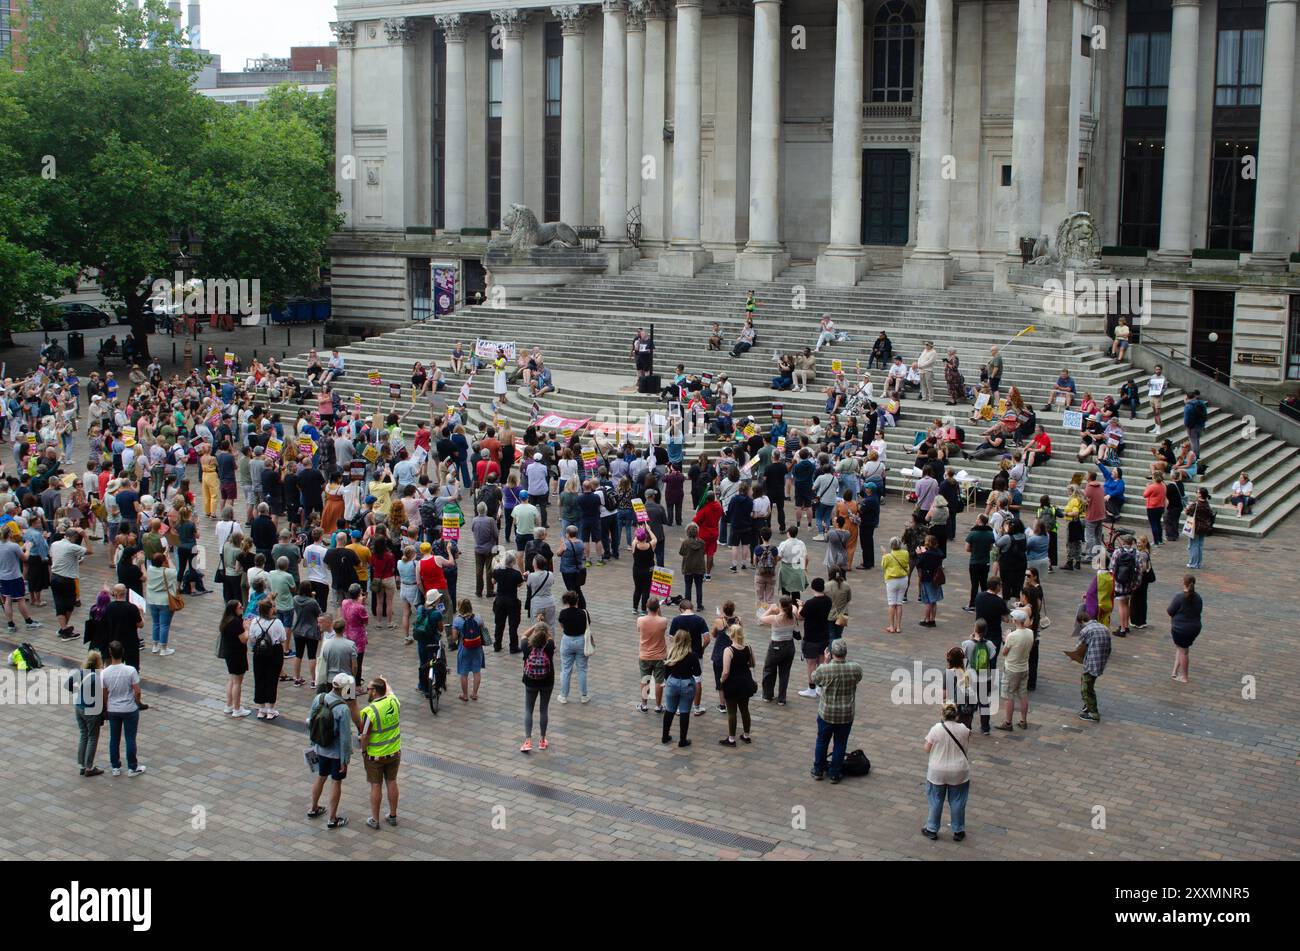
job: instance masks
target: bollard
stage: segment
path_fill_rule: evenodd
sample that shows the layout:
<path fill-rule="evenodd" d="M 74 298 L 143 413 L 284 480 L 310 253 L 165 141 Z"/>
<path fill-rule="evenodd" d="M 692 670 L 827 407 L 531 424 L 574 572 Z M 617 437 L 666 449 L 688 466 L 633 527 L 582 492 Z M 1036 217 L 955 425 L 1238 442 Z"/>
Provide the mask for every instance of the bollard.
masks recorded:
<path fill-rule="evenodd" d="M 172 349 L 172 362 L 174 366 L 176 362 L 176 345 L 174 339 L 171 345 Z"/>
<path fill-rule="evenodd" d="M 285 344 L 286 350 L 292 346 L 291 337 L 291 333 L 290 329 L 287 325 L 285 328 L 286 333 L 286 337 Z"/>
<path fill-rule="evenodd" d="M 263 340 L 264 347 L 267 343 L 267 332 L 265 323 L 262 328 L 263 332 L 262 334 Z"/>
<path fill-rule="evenodd" d="M 316 328 L 313 327 L 312 334 L 312 349 L 317 349 L 317 333 Z"/>

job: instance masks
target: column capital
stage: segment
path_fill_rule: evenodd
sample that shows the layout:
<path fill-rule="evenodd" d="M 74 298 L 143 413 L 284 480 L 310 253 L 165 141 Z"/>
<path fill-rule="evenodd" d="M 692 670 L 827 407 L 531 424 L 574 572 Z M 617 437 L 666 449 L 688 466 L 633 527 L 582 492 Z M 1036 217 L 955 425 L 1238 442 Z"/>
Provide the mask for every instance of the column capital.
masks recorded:
<path fill-rule="evenodd" d="M 505 38 L 516 40 L 523 38 L 529 17 L 529 11 L 517 9 L 492 10 L 491 16 L 495 25 L 503 28 Z"/>
<path fill-rule="evenodd" d="M 389 43 L 405 45 L 413 43 L 417 35 L 419 26 L 417 18 L 407 17 L 392 17 L 383 19 L 382 24 Z"/>
<path fill-rule="evenodd" d="M 1201 0 L 1171 0 L 1171 7 L 1177 7 L 1184 6 L 1191 7 L 1195 7 L 1199 8 L 1201 5 Z"/>
<path fill-rule="evenodd" d="M 435 21 L 439 29 L 443 30 L 445 42 L 452 43 L 466 43 L 470 20 L 470 15 L 457 13 L 453 14 L 436 16 Z"/>
<path fill-rule="evenodd" d="M 717 0 L 717 11 L 719 15 L 726 16 L 738 16 L 748 12 L 752 6 L 751 0 Z"/>
<path fill-rule="evenodd" d="M 629 33 L 640 33 L 645 31 L 645 13 L 639 0 L 629 0 L 626 13 L 625 30 Z"/>
<path fill-rule="evenodd" d="M 584 5 L 576 4 L 552 7 L 552 15 L 561 20 L 561 29 L 562 35 L 585 35 L 590 7 Z"/>
<path fill-rule="evenodd" d="M 700 8 L 704 6 L 703 0 L 675 0 L 674 6 L 677 8 Z"/>
<path fill-rule="evenodd" d="M 331 22 L 330 27 L 335 36 L 339 48 L 353 48 L 356 40 L 356 21 L 347 20 L 343 21 Z"/>
<path fill-rule="evenodd" d="M 639 9 L 644 20 L 667 20 L 667 13 L 663 0 L 631 0 L 633 6 Z"/>
<path fill-rule="evenodd" d="M 602 0 L 601 6 L 603 14 L 621 14 L 626 12 L 626 3 L 622 0 Z"/>

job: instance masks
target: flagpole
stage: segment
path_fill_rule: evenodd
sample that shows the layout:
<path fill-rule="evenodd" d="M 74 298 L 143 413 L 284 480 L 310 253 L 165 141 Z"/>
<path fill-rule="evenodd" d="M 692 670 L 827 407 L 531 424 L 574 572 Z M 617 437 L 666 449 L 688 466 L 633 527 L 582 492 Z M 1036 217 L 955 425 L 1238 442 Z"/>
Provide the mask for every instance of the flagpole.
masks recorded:
<path fill-rule="evenodd" d="M 1036 332 L 1036 325 L 1029 325 L 1011 338 L 1000 348 L 1003 349 L 1010 346 L 1014 341 L 1027 334 Z"/>

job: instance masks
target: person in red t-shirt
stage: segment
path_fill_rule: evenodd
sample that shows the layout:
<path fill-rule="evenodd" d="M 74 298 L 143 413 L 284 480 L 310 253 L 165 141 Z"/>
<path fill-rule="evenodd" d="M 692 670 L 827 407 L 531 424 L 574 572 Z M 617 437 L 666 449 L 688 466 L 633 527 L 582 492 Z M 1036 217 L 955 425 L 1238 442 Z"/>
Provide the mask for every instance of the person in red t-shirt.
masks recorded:
<path fill-rule="evenodd" d="M 480 451 L 480 461 L 476 464 L 475 475 L 475 485 L 484 485 L 490 477 L 495 476 L 496 480 L 500 481 L 500 468 L 498 463 L 491 458 L 490 449 L 484 448 Z"/>
<path fill-rule="evenodd" d="M 423 421 L 419 423 L 416 433 L 414 435 L 414 447 L 421 448 L 428 452 L 430 448 L 431 440 L 431 435 L 427 423 Z"/>

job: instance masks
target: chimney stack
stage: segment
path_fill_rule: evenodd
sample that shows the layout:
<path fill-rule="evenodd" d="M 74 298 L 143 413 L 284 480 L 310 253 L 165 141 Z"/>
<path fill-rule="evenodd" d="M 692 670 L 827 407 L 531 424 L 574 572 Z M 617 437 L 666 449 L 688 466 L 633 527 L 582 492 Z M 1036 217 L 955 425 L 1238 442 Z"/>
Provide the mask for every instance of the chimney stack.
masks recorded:
<path fill-rule="evenodd" d="M 198 50 L 202 49 L 201 36 L 201 17 L 199 0 L 191 0 L 188 7 L 189 36 L 191 48 Z"/>

